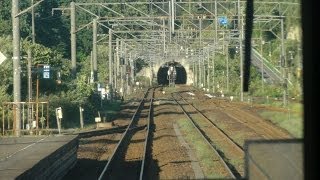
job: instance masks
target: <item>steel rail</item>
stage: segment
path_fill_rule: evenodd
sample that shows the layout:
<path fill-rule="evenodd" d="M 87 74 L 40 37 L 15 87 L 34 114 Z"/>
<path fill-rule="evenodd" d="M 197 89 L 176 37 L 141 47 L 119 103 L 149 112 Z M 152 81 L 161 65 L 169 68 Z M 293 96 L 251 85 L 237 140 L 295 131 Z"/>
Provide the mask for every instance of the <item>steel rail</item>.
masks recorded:
<path fill-rule="evenodd" d="M 190 106 L 194 109 L 205 119 L 217 129 L 220 134 L 226 137 L 229 141 L 230 142 L 237 147 L 240 151 L 244 152 L 244 148 L 238 143 L 233 140 L 228 134 L 219 127 L 218 127 L 216 123 L 215 123 L 206 116 L 198 109 L 193 105 L 188 102 L 188 101 L 184 99 L 180 93 L 177 93 L 182 99 L 184 101 Z"/>
<path fill-rule="evenodd" d="M 231 178 L 236 179 L 236 177 L 225 161 L 218 152 L 215 148 L 210 142 L 209 138 L 205 135 L 203 131 L 201 131 L 199 126 L 186 111 L 183 107 L 174 96 L 173 92 L 171 95 L 173 99 L 179 106 L 182 110 L 183 112 L 188 118 L 192 124 L 201 136 L 203 139 L 209 146 L 219 159 L 222 164 L 229 174 Z"/>
<path fill-rule="evenodd" d="M 152 96 L 150 102 L 148 117 L 147 128 L 147 136 L 145 140 L 144 147 L 144 152 L 142 160 L 141 168 L 140 173 L 140 175 L 139 179 L 142 180 L 144 175 L 144 170 L 146 166 L 146 161 L 145 163 L 147 155 L 148 147 L 150 143 L 150 126 L 152 121 L 153 115 L 153 108 L 154 92 L 155 88 L 153 88 L 152 92 Z"/>
<path fill-rule="evenodd" d="M 132 128 L 134 124 L 139 118 L 137 118 L 138 113 L 140 109 L 142 109 L 147 96 L 148 96 L 149 93 L 151 88 L 149 88 L 144 95 L 143 99 L 141 100 L 139 105 L 131 119 L 131 121 L 126 130 L 122 136 L 122 137 L 114 150 L 103 170 L 100 174 L 98 180 L 100 180 L 104 179 L 106 174 L 107 170 L 109 170 L 114 162 L 113 159 L 114 161 L 115 156 L 119 153 L 120 149 L 120 148 L 123 144 L 126 137 L 129 135 Z"/>
<path fill-rule="evenodd" d="M 266 121 L 261 120 L 260 118 L 249 113 L 243 110 L 236 108 L 233 107 L 229 105 L 224 104 L 223 106 L 228 107 L 228 109 L 232 110 L 233 114 L 233 116 L 228 110 L 226 113 L 228 116 L 243 124 L 244 124 L 251 129 L 262 136 L 266 139 L 274 139 L 289 138 L 293 138 L 292 135 L 286 133 L 281 131 L 279 127 L 275 126 L 270 123 L 270 124 Z M 243 118 L 234 117 L 238 115 L 242 115 L 244 114 L 249 118 L 247 120 L 251 122 L 249 123 L 245 123 L 243 119 Z M 258 128 L 266 133 L 267 134 L 261 134 L 256 131 L 257 127 Z M 261 122 L 259 123 L 255 123 L 254 125 L 254 122 Z M 221 109 L 223 108 L 219 107 L 217 108 Z"/>

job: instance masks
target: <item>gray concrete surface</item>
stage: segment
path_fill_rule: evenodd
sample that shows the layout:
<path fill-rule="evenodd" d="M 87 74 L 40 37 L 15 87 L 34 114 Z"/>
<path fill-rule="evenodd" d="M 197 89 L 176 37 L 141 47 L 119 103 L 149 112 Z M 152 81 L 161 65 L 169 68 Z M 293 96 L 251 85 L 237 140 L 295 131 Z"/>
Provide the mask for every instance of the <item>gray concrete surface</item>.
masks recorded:
<path fill-rule="evenodd" d="M 64 146 L 77 137 L 76 135 L 69 135 L 65 136 L 50 136 L 18 137 L 0 137 L 0 179 L 14 179 L 23 174 L 27 171 L 34 167 L 42 160 L 48 158 L 52 154 L 56 153 L 58 149 L 62 149 Z M 54 159 L 59 159 L 59 156 L 64 156 L 64 153 L 58 153 L 58 157 L 56 154 Z M 49 164 L 53 162 L 47 162 L 43 164 Z"/>

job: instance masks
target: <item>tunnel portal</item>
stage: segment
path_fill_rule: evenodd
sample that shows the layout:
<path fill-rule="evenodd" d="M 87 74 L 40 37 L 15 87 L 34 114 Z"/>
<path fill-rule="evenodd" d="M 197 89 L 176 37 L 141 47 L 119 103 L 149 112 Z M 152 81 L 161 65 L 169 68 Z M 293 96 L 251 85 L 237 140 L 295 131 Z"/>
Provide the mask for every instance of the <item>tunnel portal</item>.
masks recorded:
<path fill-rule="evenodd" d="M 187 80 L 187 74 L 185 69 L 180 63 L 176 62 L 168 62 L 164 64 L 159 68 L 157 75 L 157 81 L 159 85 L 169 85 L 168 72 L 170 66 L 174 66 L 176 71 L 175 85 L 176 84 L 186 84 Z"/>

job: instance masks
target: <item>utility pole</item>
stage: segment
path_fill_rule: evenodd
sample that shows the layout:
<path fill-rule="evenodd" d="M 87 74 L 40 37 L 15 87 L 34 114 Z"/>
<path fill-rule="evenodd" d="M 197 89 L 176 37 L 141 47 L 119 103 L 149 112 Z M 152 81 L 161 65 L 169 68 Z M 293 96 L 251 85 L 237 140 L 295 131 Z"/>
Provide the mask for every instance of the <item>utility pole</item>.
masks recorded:
<path fill-rule="evenodd" d="M 215 41 L 214 42 L 215 46 L 217 46 L 218 38 L 218 31 L 217 33 L 218 25 L 218 19 L 217 15 L 218 17 L 217 13 L 218 15 L 217 8 L 217 0 L 215 0 L 215 5 L 214 3 L 215 9 Z"/>
<path fill-rule="evenodd" d="M 202 17 L 199 17 L 199 47 L 201 47 L 202 41 Z M 200 62 L 201 60 L 199 56 L 199 62 L 198 60 L 199 64 L 198 62 L 199 66 L 199 77 L 200 87 L 202 88 L 203 83 L 202 82 L 202 75 L 201 66 L 201 62 Z"/>
<path fill-rule="evenodd" d="M 213 55 L 212 68 L 213 68 L 212 71 L 212 75 L 213 89 L 213 93 L 215 93 L 215 50 L 214 48 Z"/>
<path fill-rule="evenodd" d="M 125 95 L 129 95 L 130 94 L 129 91 L 129 82 L 128 84 L 129 79 L 129 75 L 127 70 L 128 64 L 129 66 L 129 61 L 127 55 L 127 45 L 125 42 L 124 47 L 124 67 L 125 83 Z"/>
<path fill-rule="evenodd" d="M 120 59 L 119 63 L 120 77 L 120 89 L 121 95 L 123 98 L 124 94 L 124 73 L 123 69 L 124 65 L 123 48 L 123 40 L 120 40 L 120 57 L 119 61 Z"/>
<path fill-rule="evenodd" d="M 195 86 L 195 63 L 196 62 L 192 61 L 192 65 L 193 79 L 193 86 Z"/>
<path fill-rule="evenodd" d="M 150 55 L 148 55 L 149 62 L 150 74 L 149 86 L 151 87 L 152 85 L 153 74 L 152 71 L 152 67 Z"/>
<path fill-rule="evenodd" d="M 166 50 L 166 39 L 165 26 L 165 21 L 166 20 L 162 19 L 163 23 L 163 51 L 165 54 Z"/>
<path fill-rule="evenodd" d="M 171 0 L 171 29 L 172 27 L 171 33 L 174 34 L 175 32 L 174 22 L 175 12 L 175 0 Z"/>
<path fill-rule="evenodd" d="M 287 86 L 287 65 L 285 52 L 284 41 L 284 27 L 283 16 L 281 19 L 281 56 L 280 58 L 281 64 L 283 71 L 283 88 L 284 86 L 283 95 L 283 104 L 286 108 L 287 104 L 288 89 Z"/>
<path fill-rule="evenodd" d="M 35 44 L 35 21 L 34 10 L 33 3 L 34 5 L 34 0 L 31 0 L 32 10 L 31 8 L 32 18 L 32 43 Z"/>
<path fill-rule="evenodd" d="M 207 49 L 207 65 L 208 63 L 207 68 L 207 86 L 210 92 L 211 83 L 210 82 L 211 70 L 210 72 L 211 67 L 210 56 L 210 51 L 211 50 Z"/>
<path fill-rule="evenodd" d="M 171 44 L 172 34 L 173 34 L 172 31 L 173 30 L 172 26 L 173 14 L 171 6 L 172 6 L 172 0 L 171 0 L 167 2 L 169 3 L 168 4 L 169 10 L 168 10 L 170 17 L 168 20 L 169 34 L 169 41 Z"/>
<path fill-rule="evenodd" d="M 71 31 L 70 29 L 71 37 L 71 53 L 72 69 L 72 74 L 75 78 L 76 72 L 76 26 L 75 9 L 75 2 L 71 2 L 70 6 L 71 16 L 70 14 L 71 22 Z"/>
<path fill-rule="evenodd" d="M 199 56 L 198 58 L 198 84 L 201 89 L 202 82 L 201 81 L 202 78 L 201 75 L 201 61 L 200 63 L 201 60 Z"/>
<path fill-rule="evenodd" d="M 31 69 L 32 65 L 32 58 L 31 49 L 28 49 L 28 53 L 27 51 L 28 56 L 27 61 L 28 59 L 28 103 L 29 101 L 28 108 L 28 124 L 31 125 L 33 118 L 32 113 L 32 109 L 30 105 L 32 101 L 32 73 Z"/>
<path fill-rule="evenodd" d="M 15 124 L 15 129 L 14 133 L 16 137 L 21 135 L 20 129 L 21 131 L 21 115 L 20 110 L 21 108 L 19 102 L 20 104 L 21 98 L 21 79 L 20 72 L 21 74 L 20 57 L 20 33 L 19 16 L 15 16 L 19 13 L 19 0 L 12 0 L 12 19 L 13 39 L 13 58 L 12 56 L 13 62 L 13 89 L 15 108 L 16 115 Z"/>
<path fill-rule="evenodd" d="M 205 60 L 204 53 L 202 56 L 202 66 L 203 74 L 202 78 L 204 78 L 202 80 L 205 88 L 207 86 L 206 81 L 206 73 Z"/>
<path fill-rule="evenodd" d="M 226 87 L 227 85 L 227 91 L 229 94 L 229 53 L 228 46 L 227 44 L 226 57 L 226 68 L 227 76 L 227 80 L 226 85 L 227 83 Z M 230 38 L 230 33 L 229 36 Z"/>
<path fill-rule="evenodd" d="M 119 73 L 120 72 L 119 69 L 119 49 L 120 51 L 119 44 L 119 40 L 117 37 L 116 42 L 116 58 L 115 62 L 116 60 L 115 67 L 115 71 L 116 69 L 115 76 L 115 85 L 116 89 L 119 89 L 118 83 Z"/>
<path fill-rule="evenodd" d="M 80 104 L 79 108 L 80 116 L 80 126 L 82 130 L 84 126 L 83 116 L 83 112 L 84 110 Z"/>
<path fill-rule="evenodd" d="M 238 0 L 238 9 L 237 7 L 238 11 L 238 23 L 239 39 L 239 44 L 240 48 L 239 46 L 240 60 L 240 98 L 242 102 L 243 100 L 243 54 L 242 39 L 243 39 L 242 36 L 243 32 L 242 34 L 242 22 L 241 22 L 242 20 L 240 16 L 241 16 L 240 1 L 241 0 Z"/>
<path fill-rule="evenodd" d="M 112 97 L 113 87 L 113 75 L 112 77 L 113 72 L 112 61 L 113 63 L 112 50 L 112 31 L 113 30 L 109 29 L 109 82 L 110 90 L 109 88 L 110 92 L 111 98 L 114 98 Z"/>
<path fill-rule="evenodd" d="M 116 70 L 117 62 L 117 55 L 116 48 L 114 53 L 113 51 L 113 67 L 112 65 L 113 71 L 113 79 L 114 91 L 116 91 L 118 86 L 117 85 L 117 68 Z"/>
<path fill-rule="evenodd" d="M 20 136 L 21 134 L 20 129 L 21 131 L 21 104 L 20 106 L 21 98 L 21 75 L 20 54 L 20 20 L 19 16 L 23 14 L 31 9 L 32 10 L 34 6 L 35 6 L 42 2 L 43 0 L 40 1 L 35 4 L 32 4 L 32 6 L 20 12 L 19 5 L 19 0 L 12 0 L 12 15 L 11 13 L 12 19 L 12 25 L 13 39 L 12 43 L 13 47 L 13 57 L 12 55 L 13 63 L 13 88 L 14 104 L 15 102 L 14 109 L 15 118 L 14 121 L 14 132 L 15 136 Z"/>
<path fill-rule="evenodd" d="M 129 56 L 131 69 L 130 67 L 131 70 L 130 72 L 131 78 L 131 83 L 129 84 L 134 85 L 135 81 L 134 80 L 134 75 L 135 69 L 134 71 L 135 68 L 134 63 L 134 59 L 132 58 L 132 54 L 130 51 Z"/>
<path fill-rule="evenodd" d="M 91 51 L 90 56 L 90 83 L 94 83 L 94 78 L 95 80 L 94 75 L 93 60 L 93 51 Z"/>
<path fill-rule="evenodd" d="M 263 58 L 264 60 L 263 55 L 263 46 L 265 43 L 262 39 L 261 42 L 261 54 L 262 58 L 261 63 L 261 79 L 262 77 L 261 81 L 262 85 L 261 83 L 262 87 L 262 91 L 264 92 L 264 62 Z M 261 32 L 260 35 L 261 37 Z"/>
<path fill-rule="evenodd" d="M 38 125 L 39 119 L 38 115 L 39 117 L 39 73 L 37 73 L 36 89 L 36 130 L 38 130 Z M 43 64 L 37 64 L 37 70 L 39 70 L 39 66 Z"/>
<path fill-rule="evenodd" d="M 27 56 L 28 64 L 28 87 L 29 85 L 28 92 L 28 96 L 29 102 L 32 101 L 32 72 L 31 70 L 32 66 L 31 61 L 32 63 L 32 58 L 31 49 L 28 49 L 27 53 L 28 57 Z"/>
<path fill-rule="evenodd" d="M 218 17 L 217 4 L 217 0 L 215 0 L 214 4 L 215 10 L 214 9 L 215 13 L 215 39 L 214 44 L 215 44 L 213 52 L 213 60 L 212 64 L 213 68 L 212 70 L 213 76 L 212 74 L 213 78 L 212 76 L 213 86 L 213 92 L 214 94 L 216 90 L 215 89 L 216 85 L 215 84 L 215 52 L 216 48 L 218 45 L 218 30 L 217 32 L 218 26 Z"/>
<path fill-rule="evenodd" d="M 92 60 L 93 58 L 93 81 L 96 81 L 97 79 L 97 19 L 95 19 L 97 18 L 93 19 L 93 47 L 92 51 L 93 55 Z"/>
<path fill-rule="evenodd" d="M 32 109 L 34 109 L 30 107 L 30 103 L 32 102 L 32 69 L 31 71 L 32 65 L 32 54 L 31 49 L 28 49 L 28 53 L 27 51 L 28 57 L 28 102 L 29 100 L 28 109 L 28 123 L 31 130 L 31 128 L 30 126 L 33 120 L 33 114 Z M 32 20 L 32 44 L 35 44 L 35 18 L 34 9 L 33 4 L 34 6 L 34 0 L 31 0 L 31 4 L 32 8 L 31 10 Z"/>
<path fill-rule="evenodd" d="M 70 4 L 70 8 L 52 8 L 52 15 L 55 10 L 62 10 L 63 13 L 64 11 L 65 10 L 70 10 L 70 33 L 71 51 L 71 69 L 72 75 L 75 79 L 76 75 L 76 6 L 74 1 L 73 0 Z M 40 0 L 42 1 L 44 0 Z"/>

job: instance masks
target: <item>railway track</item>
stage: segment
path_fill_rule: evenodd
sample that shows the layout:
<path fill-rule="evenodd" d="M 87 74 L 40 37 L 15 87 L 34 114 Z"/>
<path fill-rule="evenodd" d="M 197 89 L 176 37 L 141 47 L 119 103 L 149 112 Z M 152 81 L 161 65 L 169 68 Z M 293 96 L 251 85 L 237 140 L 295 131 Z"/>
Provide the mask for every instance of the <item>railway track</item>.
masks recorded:
<path fill-rule="evenodd" d="M 237 130 L 236 134 L 231 130 L 219 125 L 223 122 L 210 119 L 211 115 L 204 111 L 197 103 L 186 98 L 183 93 L 188 91 L 171 92 L 164 95 L 163 90 L 157 91 L 149 89 L 144 95 L 140 102 L 135 103 L 135 108 L 131 108 L 130 113 L 126 120 L 125 126 L 120 126 L 116 128 L 105 130 L 98 130 L 80 133 L 79 137 L 84 138 L 84 143 L 82 151 L 88 151 L 94 147 L 98 147 L 97 152 L 93 154 L 91 159 L 97 159 L 93 167 L 89 170 L 92 178 L 94 176 L 99 179 L 150 179 L 164 178 L 189 177 L 193 177 L 192 169 L 195 173 L 195 169 L 190 168 L 190 164 L 195 161 L 185 154 L 178 141 L 176 148 L 174 141 L 176 135 L 169 130 L 172 130 L 171 124 L 179 119 L 185 122 L 185 116 L 187 116 L 191 123 L 187 122 L 189 131 L 184 131 L 187 133 L 193 133 L 197 139 L 197 143 L 190 143 L 191 147 L 199 149 L 195 145 L 199 142 L 206 150 L 206 160 L 211 162 L 210 166 L 206 165 L 200 167 L 204 173 L 205 177 L 215 177 L 225 179 L 241 179 L 246 178 L 244 158 L 245 155 L 242 143 L 238 141 L 238 134 L 245 133 L 248 128 Z M 262 177 L 266 177 L 257 167 L 253 167 L 253 171 Z M 227 111 L 225 116 L 236 124 L 242 123 L 227 116 Z M 199 156 L 197 160 L 200 166 L 204 162 Z M 81 158 L 87 157 L 88 153 L 84 152 Z M 219 107 L 225 106 L 225 108 L 229 108 L 227 103 Z M 153 112 L 153 103 L 155 106 L 155 115 Z M 155 95 L 163 98 L 154 99 Z M 155 124 L 153 124 L 153 116 L 155 116 Z M 211 102 L 211 106 L 217 105 Z M 224 113 L 226 109 L 220 109 Z M 177 167 L 177 162 L 181 163 Z M 117 134 L 111 137 L 114 133 Z"/>
<path fill-rule="evenodd" d="M 276 126 L 269 122 L 264 120 L 257 116 L 253 115 L 245 110 L 243 110 L 239 107 L 237 107 L 234 105 L 224 100 L 214 100 L 212 101 L 211 101 L 216 109 L 222 112 L 229 117 L 237 122 L 238 122 L 254 131 L 255 133 L 265 139 L 280 139 L 293 138 L 293 137 L 282 129 Z M 195 92 L 197 97 L 198 96 L 203 96 L 203 93 Z"/>
<path fill-rule="evenodd" d="M 215 106 L 219 111 L 223 112 L 232 119 L 246 126 L 254 131 L 257 135 L 261 135 L 262 138 L 267 139 L 283 139 L 292 138 L 290 135 L 284 132 L 279 128 L 268 122 L 264 121 L 258 117 L 255 116 L 244 110 L 234 107 L 226 102 L 220 102 L 219 100 L 219 103 L 215 102 Z M 229 132 L 227 133 L 212 121 L 206 117 L 207 116 L 202 113 L 192 104 L 191 104 L 186 100 L 183 98 L 181 94 L 179 94 L 179 95 L 184 102 L 190 106 L 192 106 L 195 111 L 199 113 L 205 118 L 213 124 L 220 130 L 221 134 L 223 134 L 235 144 L 243 151 L 244 151 L 243 145 L 237 141 L 233 140 L 233 137 L 229 136 Z M 256 164 L 252 164 L 251 171 L 255 171 L 253 172 L 260 177 L 267 178 L 267 174 L 262 170 Z M 240 173 L 242 178 L 247 178 L 244 176 L 248 175 L 244 172 L 243 168 L 239 173 Z M 206 136 L 207 134 L 205 130 Z"/>
<path fill-rule="evenodd" d="M 192 124 L 202 137 L 204 141 L 208 144 L 219 161 L 221 166 L 220 171 L 221 175 L 224 175 L 224 178 L 235 179 L 241 179 L 244 174 L 243 161 L 244 153 L 243 148 L 236 143 L 225 133 L 220 129 L 211 121 L 199 111 L 195 107 L 189 103 L 178 93 L 173 93 L 172 96 L 175 102 L 179 105 L 183 112 L 188 118 Z M 237 158 L 240 163 L 236 165 L 229 162 L 228 159 L 233 159 Z M 223 147 L 223 153 L 221 150 Z"/>
<path fill-rule="evenodd" d="M 148 89 L 131 119 L 131 121 L 127 128 L 123 134 L 122 137 L 114 150 L 112 154 L 108 159 L 107 163 L 102 171 L 99 176 L 98 180 L 105 179 L 143 179 L 145 175 L 145 170 L 144 170 L 148 163 L 148 157 L 150 157 L 150 150 L 149 146 L 150 140 L 150 127 L 152 122 L 153 110 L 153 104 L 154 92 L 155 88 L 151 88 L 153 89 Z"/>
<path fill-rule="evenodd" d="M 280 128 L 275 126 L 268 122 L 264 121 L 260 118 L 253 115 L 245 111 L 238 108 L 233 107 L 229 104 L 226 103 L 222 101 L 216 106 L 219 110 L 223 111 L 230 117 L 245 125 L 253 130 L 258 134 L 262 136 L 266 139 L 278 139 L 293 138 L 290 135 L 280 130 Z"/>

